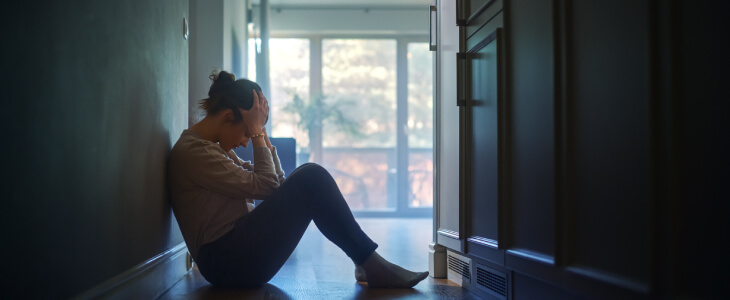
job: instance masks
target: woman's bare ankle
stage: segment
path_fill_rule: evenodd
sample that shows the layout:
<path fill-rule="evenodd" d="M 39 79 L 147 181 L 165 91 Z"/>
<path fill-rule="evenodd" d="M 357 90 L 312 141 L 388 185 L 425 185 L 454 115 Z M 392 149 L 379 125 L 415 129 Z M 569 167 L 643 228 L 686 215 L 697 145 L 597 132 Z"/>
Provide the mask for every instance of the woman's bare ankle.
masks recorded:
<path fill-rule="evenodd" d="M 356 265 L 355 271 L 355 275 L 356 281 L 361 282 L 366 282 L 367 280 L 366 274 L 364 269 L 362 266 L 358 265 Z"/>

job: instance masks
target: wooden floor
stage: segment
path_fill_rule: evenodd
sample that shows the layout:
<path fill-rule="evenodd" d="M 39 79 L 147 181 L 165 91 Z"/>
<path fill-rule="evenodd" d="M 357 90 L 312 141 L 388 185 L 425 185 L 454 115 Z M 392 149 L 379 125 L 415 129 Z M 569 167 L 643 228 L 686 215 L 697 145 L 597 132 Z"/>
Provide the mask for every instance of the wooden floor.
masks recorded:
<path fill-rule="evenodd" d="M 326 240 L 312 222 L 299 245 L 280 271 L 267 285 L 254 289 L 224 289 L 211 286 L 195 269 L 159 298 L 162 299 L 479 299 L 467 291 L 444 279 L 427 278 L 412 289 L 368 289 L 366 283 L 357 283 L 354 278 L 354 264 L 338 247 Z M 432 219 L 384 219 L 362 218 L 357 220 L 365 232 L 379 245 L 378 252 L 387 259 L 408 269 L 415 271 L 428 271 L 428 246 L 432 239 Z"/>

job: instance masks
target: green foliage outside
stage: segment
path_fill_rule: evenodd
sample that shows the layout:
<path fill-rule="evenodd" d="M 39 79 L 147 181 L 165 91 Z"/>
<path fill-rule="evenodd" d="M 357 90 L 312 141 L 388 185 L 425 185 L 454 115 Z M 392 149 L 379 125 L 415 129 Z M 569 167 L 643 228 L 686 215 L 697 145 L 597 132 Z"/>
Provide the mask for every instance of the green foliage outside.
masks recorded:
<path fill-rule="evenodd" d="M 282 111 L 297 117 L 296 122 L 297 127 L 308 134 L 309 138 L 310 154 L 310 161 L 321 162 L 322 140 L 322 126 L 324 125 L 334 129 L 339 132 L 345 133 L 349 137 L 356 138 L 364 136 L 363 135 L 359 121 L 346 117 L 345 111 L 355 109 L 356 107 L 353 101 L 339 99 L 338 101 L 328 101 L 327 97 L 323 96 L 317 96 L 306 98 L 299 96 L 296 92 L 288 91 L 291 101 L 287 102 Z"/>

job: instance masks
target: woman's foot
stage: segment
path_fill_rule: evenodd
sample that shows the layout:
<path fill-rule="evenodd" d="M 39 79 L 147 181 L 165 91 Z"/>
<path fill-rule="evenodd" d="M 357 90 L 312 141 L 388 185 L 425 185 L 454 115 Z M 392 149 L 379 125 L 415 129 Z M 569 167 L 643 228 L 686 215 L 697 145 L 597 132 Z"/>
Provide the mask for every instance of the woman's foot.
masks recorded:
<path fill-rule="evenodd" d="M 411 288 L 428 276 L 428 272 L 412 272 L 389 262 L 380 256 L 377 252 L 373 252 L 361 266 L 364 271 L 366 281 L 368 282 L 368 287 L 373 288 Z M 356 269 L 356 279 L 357 277 L 357 267 Z"/>

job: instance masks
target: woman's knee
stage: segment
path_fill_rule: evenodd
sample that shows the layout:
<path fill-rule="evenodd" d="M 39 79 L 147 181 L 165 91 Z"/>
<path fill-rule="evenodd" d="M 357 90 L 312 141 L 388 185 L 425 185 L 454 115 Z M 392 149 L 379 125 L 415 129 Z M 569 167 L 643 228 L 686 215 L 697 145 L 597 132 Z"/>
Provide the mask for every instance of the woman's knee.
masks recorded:
<path fill-rule="evenodd" d="M 318 164 L 314 163 L 307 163 L 300 166 L 296 169 L 286 178 L 285 182 L 281 185 L 280 189 L 286 186 L 286 189 L 294 188 L 295 189 L 306 189 L 319 188 L 319 185 L 330 182 L 334 180 L 327 170 Z"/>
<path fill-rule="evenodd" d="M 293 171 L 292 172 L 289 177 L 295 175 L 295 174 L 300 175 L 311 176 L 317 173 L 329 173 L 323 167 L 316 163 L 313 163 L 309 162 L 311 163 L 306 163 L 301 165 L 298 167 Z"/>

